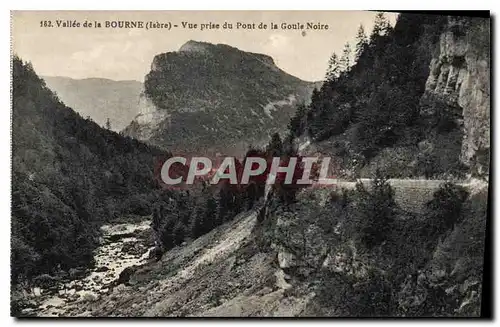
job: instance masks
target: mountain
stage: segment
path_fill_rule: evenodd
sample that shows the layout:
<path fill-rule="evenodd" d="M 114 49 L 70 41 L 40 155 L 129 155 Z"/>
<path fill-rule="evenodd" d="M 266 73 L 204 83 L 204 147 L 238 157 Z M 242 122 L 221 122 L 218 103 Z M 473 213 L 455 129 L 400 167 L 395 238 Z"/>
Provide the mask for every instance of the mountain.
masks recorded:
<path fill-rule="evenodd" d="M 304 187 L 293 192 L 282 183 L 266 188 L 266 194 L 243 206 L 245 195 L 229 183 L 217 193 L 202 183 L 203 197 L 193 198 L 190 192 L 165 192 L 157 197 L 148 193 L 147 168 L 155 148 L 105 130 L 90 121 L 86 121 L 59 102 L 27 64 L 14 59 L 13 72 L 13 270 L 27 273 L 56 261 L 88 244 L 89 235 L 82 226 L 88 226 L 89 212 L 104 202 L 128 207 L 138 192 L 147 209 L 154 199 L 151 234 L 165 253 L 155 251 L 148 261 L 125 268 L 112 283 L 85 280 L 64 285 L 64 295 L 57 287 L 51 300 L 37 303 L 49 316 L 190 317 L 488 317 L 491 300 L 486 282 L 487 263 L 484 259 L 489 221 L 488 167 L 489 139 L 489 19 L 402 13 L 395 26 L 375 24 L 375 32 L 362 44 L 357 62 L 313 92 L 309 106 L 300 106 L 288 125 L 287 138 L 302 142 L 300 151 L 333 156 L 341 168 L 359 174 L 374 171 L 374 178 L 349 182 L 341 179 L 331 187 Z M 120 173 L 110 184 L 120 187 L 123 198 L 95 187 L 108 179 L 102 169 L 115 169 Z M 283 154 L 284 159 L 294 152 L 274 134 L 266 152 Z M 150 97 L 150 117 L 164 121 L 181 113 L 163 113 Z M 481 179 L 467 178 L 455 183 L 435 177 L 457 177 L 456 173 L 474 171 Z M 99 293 L 77 292 L 83 285 L 100 284 Z M 143 240 L 126 236 L 133 247 Z M 205 47 L 191 44 L 188 49 L 200 51 Z M 115 248 L 110 248 L 109 258 L 116 258 Z M 179 100 L 165 95 L 164 101 Z M 421 173 L 433 179 L 421 179 Z"/>
<path fill-rule="evenodd" d="M 83 117 L 89 117 L 101 126 L 105 126 L 108 118 L 110 119 L 111 130 L 120 131 L 128 125 L 134 118 L 137 114 L 138 110 L 139 97 L 142 87 L 141 82 L 131 80 L 127 81 L 116 81 L 108 79 L 98 78 L 74 79 L 66 77 L 52 76 L 43 76 L 47 86 L 58 95 L 58 96 L 64 103 L 78 112 Z"/>
<path fill-rule="evenodd" d="M 28 280 L 37 275 L 47 273 L 55 273 L 74 267 L 91 265 L 93 258 L 92 252 L 98 242 L 98 228 L 103 222 L 116 219 L 128 214 L 146 215 L 151 213 L 150 204 L 157 190 L 153 172 L 156 157 L 167 156 L 165 152 L 103 128 L 91 120 L 83 118 L 77 113 L 62 103 L 36 74 L 30 64 L 23 63 L 21 59 L 14 57 L 12 70 L 12 283 Z"/>
<path fill-rule="evenodd" d="M 490 58 L 489 54 L 490 20 L 477 17 L 452 17 L 416 14 L 412 15 L 400 15 L 394 28 L 388 26 L 383 33 L 372 35 L 367 43 L 362 43 L 357 47 L 363 49 L 356 63 L 337 77 L 325 82 L 319 91 L 314 94 L 306 117 L 307 129 L 301 135 L 312 139 L 311 152 L 318 151 L 335 157 L 339 168 L 337 174 L 346 177 L 371 177 L 377 169 L 382 169 L 385 174 L 394 178 L 403 177 L 422 177 L 443 179 L 471 175 L 487 178 L 489 162 L 490 106 Z"/>
<path fill-rule="evenodd" d="M 244 193 L 226 182 L 207 187 L 203 182 L 197 183 L 188 190 L 162 188 L 158 180 L 160 164 L 170 156 L 169 152 L 101 127 L 91 119 L 86 119 L 66 105 L 47 87 L 44 80 L 37 76 L 31 64 L 25 63 L 19 57 L 14 57 L 12 63 L 12 171 L 11 262 L 11 305 L 13 315 L 21 315 L 23 309 L 33 309 L 41 299 L 28 291 L 41 286 L 47 296 L 47 283 L 68 283 L 84 276 L 89 276 L 101 267 L 95 267 L 100 263 L 94 254 L 97 247 L 105 242 L 102 227 L 109 224 L 122 226 L 139 221 L 149 226 L 146 239 L 154 242 L 152 231 L 156 231 L 156 242 L 161 241 L 161 246 L 154 249 L 164 251 L 207 233 L 223 223 L 229 221 L 244 208 Z M 118 252 L 119 257 L 127 255 L 123 252 Z"/>
<path fill-rule="evenodd" d="M 271 57 L 261 54 L 245 52 L 228 45 L 189 41 L 177 51 L 156 55 L 151 66 L 151 70 L 146 76 L 140 102 L 140 113 L 125 130 L 126 134 L 155 145 L 167 147 L 174 152 L 203 153 L 213 153 L 242 154 L 250 144 L 259 145 L 267 141 L 272 133 L 283 131 L 299 103 L 307 102 L 312 90 L 316 84 L 303 81 L 290 75 L 278 68 Z"/>
<path fill-rule="evenodd" d="M 437 165 L 424 166 L 430 175 L 437 175 L 461 160 L 465 166 L 469 146 L 476 150 L 488 146 L 489 106 L 485 100 L 489 94 L 488 46 L 489 34 L 489 19 L 464 18 L 458 21 L 453 17 L 402 13 L 394 27 L 386 26 L 371 36 L 355 65 L 314 93 L 306 112 L 293 118 L 289 133 L 298 138 L 309 138 L 309 151 L 335 156 L 348 162 L 357 159 L 361 169 L 379 164 L 373 180 L 353 182 L 350 187 L 305 188 L 289 199 L 281 197 L 283 186 L 271 188 L 268 196 L 247 211 L 193 241 L 171 249 L 156 261 L 134 268 L 123 282 L 95 301 L 71 306 L 66 312 L 69 316 L 228 317 L 476 317 L 488 312 L 488 287 L 483 288 L 483 267 L 488 217 L 488 182 L 472 179 L 456 184 L 440 180 L 403 179 L 387 180 L 384 176 L 395 172 L 404 175 L 420 144 L 443 158 Z M 174 208 L 161 219 L 168 221 Z"/>

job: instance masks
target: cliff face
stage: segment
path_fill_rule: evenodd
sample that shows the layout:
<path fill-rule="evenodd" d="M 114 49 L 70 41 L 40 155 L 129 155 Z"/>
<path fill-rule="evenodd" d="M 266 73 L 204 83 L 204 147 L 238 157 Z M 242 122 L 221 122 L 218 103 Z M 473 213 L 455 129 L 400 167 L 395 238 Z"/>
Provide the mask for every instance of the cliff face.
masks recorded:
<path fill-rule="evenodd" d="M 217 152 L 236 154 L 246 151 L 248 145 L 266 142 L 272 133 L 284 130 L 298 103 L 308 101 L 315 84 L 303 81 L 280 70 L 269 56 L 242 51 L 226 45 L 189 41 L 177 51 L 157 55 L 153 60 L 150 71 L 145 78 L 144 88 L 140 102 L 140 113 L 136 118 L 125 130 L 126 134 L 159 146 L 167 147 L 173 151 L 202 154 L 213 154 Z"/>
<path fill-rule="evenodd" d="M 485 156 L 488 156 L 490 145 L 490 62 L 489 54 L 490 50 L 489 44 L 490 36 L 490 21 L 482 18 L 466 18 L 450 17 L 440 37 L 437 51 L 430 64 L 430 74 L 426 84 L 426 96 L 431 96 L 437 101 L 442 101 L 452 106 L 458 106 L 458 110 L 463 119 L 460 123 L 463 129 L 464 136 L 461 152 L 461 161 L 479 173 L 485 172 L 489 163 Z"/>

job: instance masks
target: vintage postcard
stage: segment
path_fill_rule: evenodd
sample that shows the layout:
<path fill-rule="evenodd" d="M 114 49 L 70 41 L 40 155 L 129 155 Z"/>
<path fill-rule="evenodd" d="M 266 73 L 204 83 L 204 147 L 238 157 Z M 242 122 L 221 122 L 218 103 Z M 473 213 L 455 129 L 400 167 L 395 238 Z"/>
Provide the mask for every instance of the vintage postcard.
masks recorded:
<path fill-rule="evenodd" d="M 490 148 L 490 12 L 457 13 L 348 11 L 11 11 L 12 180 L 11 221 L 11 316 L 19 317 L 484 317 L 491 292 L 484 274 L 492 265 L 484 257 L 488 245 Z"/>

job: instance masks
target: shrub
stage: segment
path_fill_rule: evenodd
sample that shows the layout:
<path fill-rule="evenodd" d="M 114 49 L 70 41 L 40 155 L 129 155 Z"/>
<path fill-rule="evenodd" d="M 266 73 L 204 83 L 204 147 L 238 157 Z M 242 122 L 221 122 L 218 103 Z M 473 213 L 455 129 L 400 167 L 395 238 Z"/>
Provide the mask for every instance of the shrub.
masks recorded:
<path fill-rule="evenodd" d="M 388 240 L 392 233 L 396 212 L 395 213 L 396 205 L 394 201 L 394 193 L 386 179 L 377 172 L 377 175 L 372 182 L 372 187 L 371 192 L 367 190 L 361 182 L 356 183 L 356 187 L 354 207 L 350 211 L 346 229 L 347 229 L 349 237 L 353 238 L 362 244 L 366 249 L 370 250 Z"/>

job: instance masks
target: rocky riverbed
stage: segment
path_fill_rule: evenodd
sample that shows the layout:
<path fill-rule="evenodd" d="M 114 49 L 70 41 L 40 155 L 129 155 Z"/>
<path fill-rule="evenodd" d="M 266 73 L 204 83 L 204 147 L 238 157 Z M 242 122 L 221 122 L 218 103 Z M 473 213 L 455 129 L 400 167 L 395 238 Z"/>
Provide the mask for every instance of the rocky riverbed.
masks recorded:
<path fill-rule="evenodd" d="M 147 262 L 151 248 L 151 232 L 149 219 L 136 223 L 105 225 L 101 227 L 102 233 L 101 245 L 95 250 L 95 267 L 91 270 L 86 272 L 82 278 L 63 281 L 49 289 L 34 288 L 30 294 L 34 307 L 24 309 L 23 314 L 29 316 L 42 316 L 47 317 L 72 316 L 78 313 L 77 309 L 86 303 L 95 301 L 100 297 L 110 292 L 123 271 L 128 267 L 139 266 Z"/>

